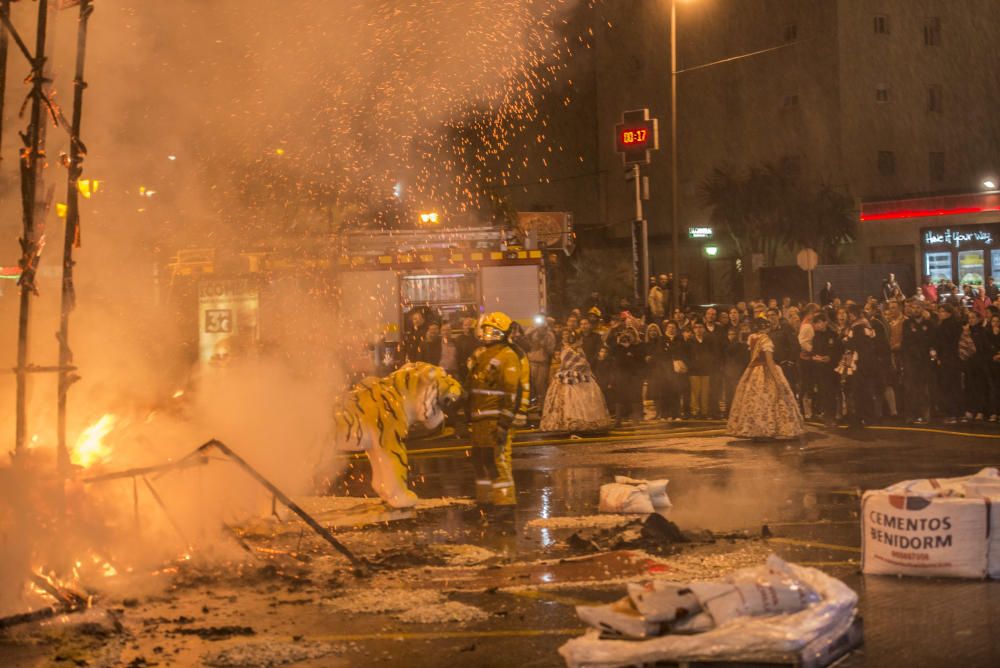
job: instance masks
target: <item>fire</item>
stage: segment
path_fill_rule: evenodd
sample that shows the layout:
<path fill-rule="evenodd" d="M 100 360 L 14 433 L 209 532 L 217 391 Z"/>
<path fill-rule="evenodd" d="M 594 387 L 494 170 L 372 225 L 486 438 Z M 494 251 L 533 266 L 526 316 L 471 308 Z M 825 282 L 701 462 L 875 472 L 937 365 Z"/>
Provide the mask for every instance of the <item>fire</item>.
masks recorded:
<path fill-rule="evenodd" d="M 73 449 L 73 462 L 87 469 L 97 463 L 105 461 L 111 453 L 111 448 L 103 441 L 117 424 L 118 418 L 112 414 L 105 414 L 94 424 L 84 429 L 79 436 Z"/>

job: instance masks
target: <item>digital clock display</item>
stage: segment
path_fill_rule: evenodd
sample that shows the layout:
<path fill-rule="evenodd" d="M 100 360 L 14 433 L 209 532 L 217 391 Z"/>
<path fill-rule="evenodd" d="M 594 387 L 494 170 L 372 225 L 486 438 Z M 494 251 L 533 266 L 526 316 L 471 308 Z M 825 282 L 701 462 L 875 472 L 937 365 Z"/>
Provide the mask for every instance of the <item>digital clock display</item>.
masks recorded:
<path fill-rule="evenodd" d="M 644 147 L 648 141 L 649 131 L 645 128 L 627 128 L 621 131 L 621 143 L 623 146 L 639 148 Z"/>
<path fill-rule="evenodd" d="M 656 119 L 650 118 L 647 109 L 623 113 L 622 122 L 615 125 L 615 142 L 617 151 L 622 154 L 625 164 L 649 164 L 649 153 L 658 149 L 658 123 Z"/>

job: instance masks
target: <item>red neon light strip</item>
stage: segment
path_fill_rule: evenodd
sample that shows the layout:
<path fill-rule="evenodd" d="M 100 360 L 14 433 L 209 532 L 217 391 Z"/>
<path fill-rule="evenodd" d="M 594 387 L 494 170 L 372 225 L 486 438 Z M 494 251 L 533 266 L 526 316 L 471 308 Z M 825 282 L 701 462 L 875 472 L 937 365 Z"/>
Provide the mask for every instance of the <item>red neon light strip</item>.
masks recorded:
<path fill-rule="evenodd" d="M 859 219 L 862 221 L 913 218 L 933 217 L 937 216 L 991 212 L 995 212 L 1000 211 L 1000 207 L 996 206 L 992 207 L 968 207 L 945 209 L 905 210 L 893 211 L 882 213 L 862 214 Z"/>

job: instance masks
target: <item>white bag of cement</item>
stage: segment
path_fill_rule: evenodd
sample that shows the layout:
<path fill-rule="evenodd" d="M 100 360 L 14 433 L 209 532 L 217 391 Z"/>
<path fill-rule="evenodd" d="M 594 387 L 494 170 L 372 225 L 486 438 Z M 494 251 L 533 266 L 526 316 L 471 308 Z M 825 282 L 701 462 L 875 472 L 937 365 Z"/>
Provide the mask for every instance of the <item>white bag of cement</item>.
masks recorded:
<path fill-rule="evenodd" d="M 663 623 L 646 618 L 636 609 L 629 598 L 624 598 L 611 604 L 595 606 L 577 606 L 576 611 L 579 618 L 591 627 L 601 632 L 603 635 L 637 639 L 659 636 L 663 630 Z"/>
<path fill-rule="evenodd" d="M 988 543 L 986 504 L 984 500 L 955 497 L 933 498 L 889 494 L 883 490 L 865 493 L 862 502 L 862 571 L 866 574 L 882 574 L 982 578 L 986 576 Z"/>
<path fill-rule="evenodd" d="M 884 491 L 900 494 L 915 495 L 930 497 L 981 497 L 989 493 L 1000 493 L 1000 470 L 990 467 L 981 470 L 973 475 L 951 478 L 934 478 L 903 481 L 887 487 Z"/>
<path fill-rule="evenodd" d="M 740 571 L 727 579 L 729 585 L 735 582 L 751 582 L 776 575 L 799 582 L 819 597 L 816 602 L 797 612 L 767 616 L 740 616 L 718 626 L 693 635 L 679 635 L 681 624 L 671 626 L 674 633 L 641 641 L 601 640 L 599 631 L 593 630 L 564 644 L 559 651 L 570 668 L 589 668 L 703 661 L 752 661 L 800 651 L 808 644 L 822 637 L 838 638 L 848 631 L 854 621 L 857 603 L 857 594 L 840 581 L 816 569 L 788 564 L 772 554 L 765 565 Z M 710 616 L 703 612 L 686 619 L 687 624 L 699 623 L 705 629 Z"/>
<path fill-rule="evenodd" d="M 630 598 L 637 611 L 648 620 L 659 622 L 672 622 L 676 620 L 691 616 L 701 611 L 701 605 L 698 599 L 687 585 L 661 581 L 653 581 L 646 583 L 628 583 L 627 590 Z"/>
<path fill-rule="evenodd" d="M 970 499 L 982 499 L 987 502 L 986 513 L 989 524 L 989 541 L 986 548 L 987 560 L 986 571 L 990 578 L 1000 579 L 1000 471 L 994 468 L 985 468 L 973 475 L 956 478 L 933 478 L 926 480 L 911 480 L 887 488 L 894 491 L 901 487 L 916 493 L 937 493 L 937 496 L 958 496 Z"/>
<path fill-rule="evenodd" d="M 1000 579 L 1000 491 L 997 494 L 988 496 L 985 500 L 989 503 L 989 527 L 988 562 L 987 569 L 989 577 L 993 579 Z"/>
<path fill-rule="evenodd" d="M 996 500 L 1000 500 L 1000 475 L 997 470 L 987 468 L 973 475 L 958 478 L 903 481 L 885 489 L 866 492 L 862 500 L 862 524 L 863 572 L 867 574 L 882 574 L 978 578 L 1000 575 L 1000 541 L 996 536 L 1000 523 L 989 510 Z"/>
<path fill-rule="evenodd" d="M 648 481 L 634 479 L 624 476 L 616 476 L 614 483 L 602 485 L 600 489 L 599 506 L 599 511 L 606 513 L 639 514 L 650 514 L 654 512 L 658 512 L 665 515 L 672 505 L 665 491 L 669 481 L 665 479 Z"/>
<path fill-rule="evenodd" d="M 762 616 L 797 612 L 818 601 L 820 597 L 806 585 L 783 574 L 770 573 L 752 578 L 742 578 L 728 583 L 691 583 L 690 588 L 704 609 L 709 613 L 717 625 L 722 625 L 738 617 L 747 616 Z"/>

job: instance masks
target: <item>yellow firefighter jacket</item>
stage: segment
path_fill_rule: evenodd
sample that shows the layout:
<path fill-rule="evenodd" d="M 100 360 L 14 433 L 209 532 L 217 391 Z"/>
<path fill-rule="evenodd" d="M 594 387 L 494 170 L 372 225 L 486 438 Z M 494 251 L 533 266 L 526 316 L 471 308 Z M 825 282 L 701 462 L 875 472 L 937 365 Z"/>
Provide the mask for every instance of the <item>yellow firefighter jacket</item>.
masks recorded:
<path fill-rule="evenodd" d="M 471 421 L 496 420 L 502 428 L 510 427 L 516 416 L 526 416 L 529 404 L 529 364 L 523 352 L 515 346 L 505 342 L 498 342 L 476 349 L 469 361 L 469 415 Z"/>

